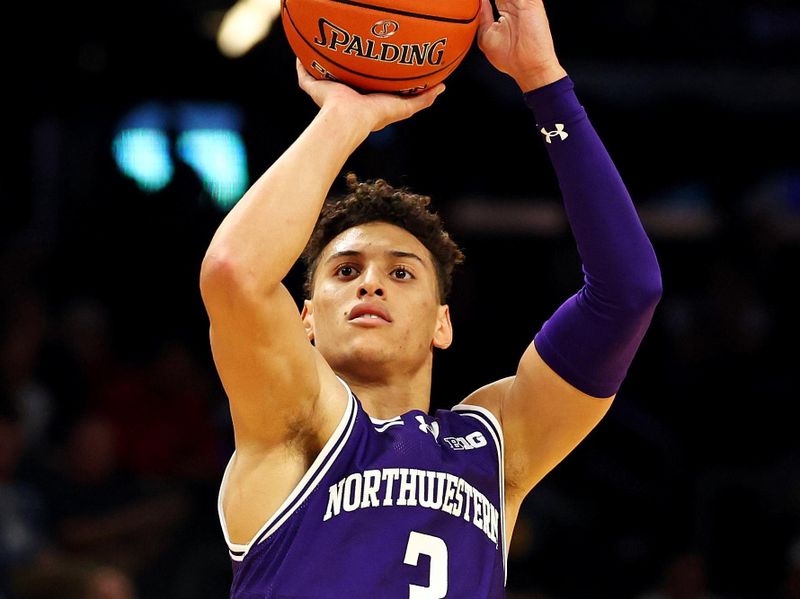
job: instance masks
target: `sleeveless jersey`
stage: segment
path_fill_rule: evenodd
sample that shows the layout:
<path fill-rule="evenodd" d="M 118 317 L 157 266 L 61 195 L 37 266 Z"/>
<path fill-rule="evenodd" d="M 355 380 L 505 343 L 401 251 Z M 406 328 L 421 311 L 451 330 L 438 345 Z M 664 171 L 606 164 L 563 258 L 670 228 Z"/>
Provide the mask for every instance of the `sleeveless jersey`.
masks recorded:
<path fill-rule="evenodd" d="M 348 391 L 348 405 L 336 430 L 293 491 L 246 546 L 230 543 L 222 505 L 230 462 L 222 479 L 217 509 L 234 568 L 230 599 L 434 599 L 447 597 L 504 598 L 506 556 L 502 432 L 496 419 L 485 408 L 465 405 L 437 411 L 434 417 L 416 409 L 386 421 L 370 418 L 345 382 L 339 379 Z"/>

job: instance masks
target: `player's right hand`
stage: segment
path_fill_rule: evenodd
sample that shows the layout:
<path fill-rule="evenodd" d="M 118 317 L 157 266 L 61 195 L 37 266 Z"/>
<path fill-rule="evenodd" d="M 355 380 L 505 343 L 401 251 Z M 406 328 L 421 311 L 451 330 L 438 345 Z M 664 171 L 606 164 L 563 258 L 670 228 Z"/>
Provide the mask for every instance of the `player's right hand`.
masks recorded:
<path fill-rule="evenodd" d="M 299 85 L 314 101 L 319 107 L 335 105 L 346 110 L 353 125 L 367 128 L 368 132 L 377 131 L 395 122 L 403 120 L 432 105 L 436 98 L 445 88 L 444 84 L 439 84 L 427 91 L 417 95 L 407 96 L 385 93 L 375 93 L 363 94 L 344 84 L 328 80 L 318 80 L 308 73 L 298 58 L 296 62 Z"/>

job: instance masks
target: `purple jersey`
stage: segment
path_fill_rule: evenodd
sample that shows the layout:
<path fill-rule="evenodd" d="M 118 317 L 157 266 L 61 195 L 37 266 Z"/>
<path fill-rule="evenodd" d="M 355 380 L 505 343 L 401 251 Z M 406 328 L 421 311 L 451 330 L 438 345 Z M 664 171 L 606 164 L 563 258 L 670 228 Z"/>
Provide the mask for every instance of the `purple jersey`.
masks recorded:
<path fill-rule="evenodd" d="M 505 573 L 505 530 L 502 432 L 495 418 L 483 407 L 458 405 L 452 411 L 440 410 L 432 417 L 417 409 L 388 420 L 371 419 L 347 385 L 349 404 L 336 430 L 295 489 L 246 546 L 230 543 L 222 507 L 228 470 L 222 480 L 218 505 L 221 524 L 233 564 L 232 599 L 339 599 L 343 598 L 430 599 L 449 597 L 494 598 L 504 597 Z"/>

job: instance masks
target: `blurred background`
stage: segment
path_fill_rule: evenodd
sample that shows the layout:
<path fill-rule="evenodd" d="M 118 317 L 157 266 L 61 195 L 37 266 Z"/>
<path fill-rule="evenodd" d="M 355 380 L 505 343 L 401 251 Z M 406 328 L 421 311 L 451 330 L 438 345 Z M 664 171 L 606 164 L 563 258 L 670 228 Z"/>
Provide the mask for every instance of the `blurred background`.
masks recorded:
<path fill-rule="evenodd" d="M 200 263 L 214 230 L 247 186 L 281 154 L 315 114 L 315 105 L 297 88 L 292 55 L 279 22 L 233 35 L 253 46 L 220 50 L 217 33 L 236 16 L 275 7 L 264 0 L 237 5 L 225 0 L 145 0 L 133 3 L 28 3 L 6 11 L 3 62 L 3 155 L 0 174 L 0 598 L 224 598 L 230 586 L 230 565 L 216 512 L 220 476 L 233 449 L 228 407 L 208 350 L 208 323 L 197 288 Z M 518 521 L 509 561 L 509 598 L 755 599 L 800 597 L 800 437 L 795 409 L 799 323 L 795 286 L 800 249 L 800 6 L 787 0 L 609 0 L 603 3 L 549 2 L 548 9 L 559 56 L 632 193 L 662 266 L 665 295 L 609 416 L 531 494 Z M 381 177 L 429 195 L 467 257 L 451 298 L 456 342 L 435 358 L 433 409 L 452 406 L 477 387 L 513 373 L 519 356 L 544 321 L 581 283 L 580 264 L 542 141 L 513 81 L 493 70 L 474 47 L 433 108 L 370 137 L 345 166 L 363 178 Z M 291 272 L 285 283 L 300 301 L 300 272 Z"/>

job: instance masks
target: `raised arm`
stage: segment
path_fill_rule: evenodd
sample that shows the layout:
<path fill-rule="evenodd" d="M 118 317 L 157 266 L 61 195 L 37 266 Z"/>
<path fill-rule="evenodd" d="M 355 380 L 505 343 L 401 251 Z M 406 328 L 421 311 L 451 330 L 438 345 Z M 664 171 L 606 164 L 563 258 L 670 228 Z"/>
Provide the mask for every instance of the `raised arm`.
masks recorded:
<path fill-rule="evenodd" d="M 622 179 L 574 93 L 572 83 L 557 59 L 541 0 L 497 0 L 500 19 L 494 22 L 488 0 L 484 0 L 483 20 L 479 34 L 480 45 L 493 65 L 515 78 L 535 116 L 559 182 L 567 215 L 583 262 L 584 286 L 563 304 L 545 324 L 522 357 L 516 375 L 481 388 L 465 401 L 489 407 L 502 422 L 506 444 L 506 494 L 518 505 L 534 485 L 559 462 L 590 432 L 608 410 L 648 327 L 661 294 L 660 270 L 653 250 Z"/>
<path fill-rule="evenodd" d="M 315 80 L 297 62 L 299 84 L 321 109 L 303 133 L 252 186 L 221 223 L 210 244 L 201 268 L 200 289 L 210 320 L 210 339 L 215 363 L 229 400 L 237 445 L 272 446 L 310 426 L 318 431 L 335 418 L 335 409 L 320 405 L 317 401 L 342 392 L 331 371 L 307 339 L 294 300 L 281 283 L 301 253 L 311 233 L 329 189 L 348 157 L 369 134 L 431 105 L 442 86 L 420 96 L 405 98 L 383 94 L 362 95 L 342 84 Z"/>

